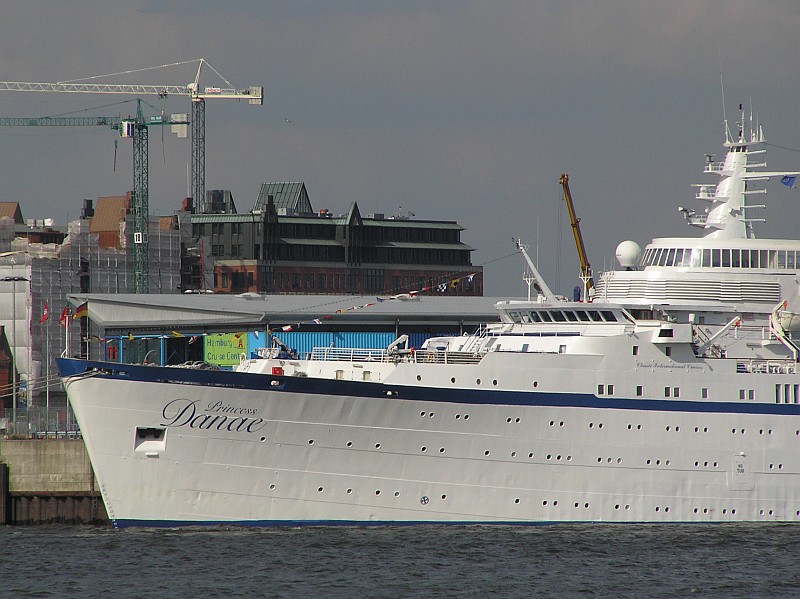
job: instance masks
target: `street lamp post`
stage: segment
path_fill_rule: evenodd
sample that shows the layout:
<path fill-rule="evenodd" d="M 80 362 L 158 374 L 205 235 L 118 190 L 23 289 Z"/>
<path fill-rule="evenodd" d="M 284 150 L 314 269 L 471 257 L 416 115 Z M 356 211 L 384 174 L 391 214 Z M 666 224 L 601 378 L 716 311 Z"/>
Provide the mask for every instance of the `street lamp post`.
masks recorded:
<path fill-rule="evenodd" d="M 17 411 L 17 363 L 16 354 L 17 350 L 16 337 L 16 282 L 21 281 L 28 281 L 27 278 L 19 276 L 9 276 L 0 278 L 0 282 L 12 282 L 12 346 L 11 357 L 12 371 L 11 375 L 12 379 L 12 431 L 16 435 Z"/>

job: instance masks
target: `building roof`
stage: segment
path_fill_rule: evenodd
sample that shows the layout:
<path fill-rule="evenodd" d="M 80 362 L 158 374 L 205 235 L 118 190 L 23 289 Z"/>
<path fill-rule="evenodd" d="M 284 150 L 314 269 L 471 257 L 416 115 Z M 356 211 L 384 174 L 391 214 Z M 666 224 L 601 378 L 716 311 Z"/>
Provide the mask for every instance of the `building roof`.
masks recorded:
<path fill-rule="evenodd" d="M 313 319 L 324 319 L 324 325 L 346 327 L 370 325 L 394 328 L 396 324 L 407 325 L 424 325 L 461 324 L 472 327 L 487 322 L 496 322 L 499 316 L 493 306 L 502 299 L 477 296 L 442 296 L 430 291 L 412 300 L 389 299 L 388 295 L 374 296 L 306 295 L 268 295 L 246 294 L 239 296 L 222 294 L 71 294 L 69 298 L 74 307 L 88 301 L 89 319 L 107 332 L 150 331 L 218 332 L 223 331 L 259 330 L 287 324 L 305 323 L 300 330 L 314 330 Z"/>
<path fill-rule="evenodd" d="M 0 218 L 5 217 L 11 218 L 15 224 L 24 224 L 24 222 L 19 204 L 18 202 L 0 202 Z"/>
<path fill-rule="evenodd" d="M 252 211 L 265 211 L 269 196 L 273 196 L 273 202 L 276 210 L 284 209 L 288 212 L 292 212 L 298 214 L 305 214 L 314 213 L 305 186 L 303 182 L 264 182 L 261 186 L 258 197 Z"/>
<path fill-rule="evenodd" d="M 98 198 L 94 214 L 90 223 L 90 233 L 111 232 L 118 232 L 120 222 L 124 220 L 126 215 L 131 209 L 132 194 L 130 192 L 125 196 L 110 196 Z"/>

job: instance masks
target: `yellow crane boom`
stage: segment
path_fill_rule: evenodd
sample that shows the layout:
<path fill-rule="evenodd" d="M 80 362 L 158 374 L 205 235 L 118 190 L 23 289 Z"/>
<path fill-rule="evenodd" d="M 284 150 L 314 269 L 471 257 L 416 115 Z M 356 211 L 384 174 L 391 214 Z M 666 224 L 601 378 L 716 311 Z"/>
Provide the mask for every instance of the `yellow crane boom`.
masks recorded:
<path fill-rule="evenodd" d="M 586 299 L 588 300 L 594 287 L 591 269 L 580 228 L 580 219 L 577 218 L 569 186 L 569 174 L 563 173 L 560 177 L 559 183 L 561 184 L 565 201 L 567 206 L 581 267 L 581 278 L 584 283 Z"/>

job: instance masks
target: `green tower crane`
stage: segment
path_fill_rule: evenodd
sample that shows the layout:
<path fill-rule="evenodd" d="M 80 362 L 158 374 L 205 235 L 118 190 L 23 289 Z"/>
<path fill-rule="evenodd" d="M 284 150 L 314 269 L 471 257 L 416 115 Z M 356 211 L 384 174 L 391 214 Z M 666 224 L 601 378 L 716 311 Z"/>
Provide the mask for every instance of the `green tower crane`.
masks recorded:
<path fill-rule="evenodd" d="M 134 293 L 149 293 L 149 250 L 148 231 L 149 201 L 149 127 L 156 126 L 190 125 L 185 115 L 159 116 L 144 117 L 141 99 L 137 99 L 136 116 L 126 118 L 117 116 L 73 117 L 50 116 L 44 117 L 22 117 L 0 118 L 0 126 L 106 126 L 119 132 L 121 137 L 133 139 L 133 188 L 132 205 L 133 225 Z"/>

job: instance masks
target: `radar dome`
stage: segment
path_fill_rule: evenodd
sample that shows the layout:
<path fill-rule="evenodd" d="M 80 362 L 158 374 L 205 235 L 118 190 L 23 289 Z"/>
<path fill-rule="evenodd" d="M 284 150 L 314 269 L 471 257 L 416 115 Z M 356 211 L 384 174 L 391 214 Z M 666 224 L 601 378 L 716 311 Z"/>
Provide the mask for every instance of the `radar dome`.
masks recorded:
<path fill-rule="evenodd" d="M 642 251 L 639 245 L 635 242 L 627 239 L 619 244 L 616 249 L 615 255 L 621 267 L 626 268 L 631 268 L 635 267 L 641 257 Z"/>

